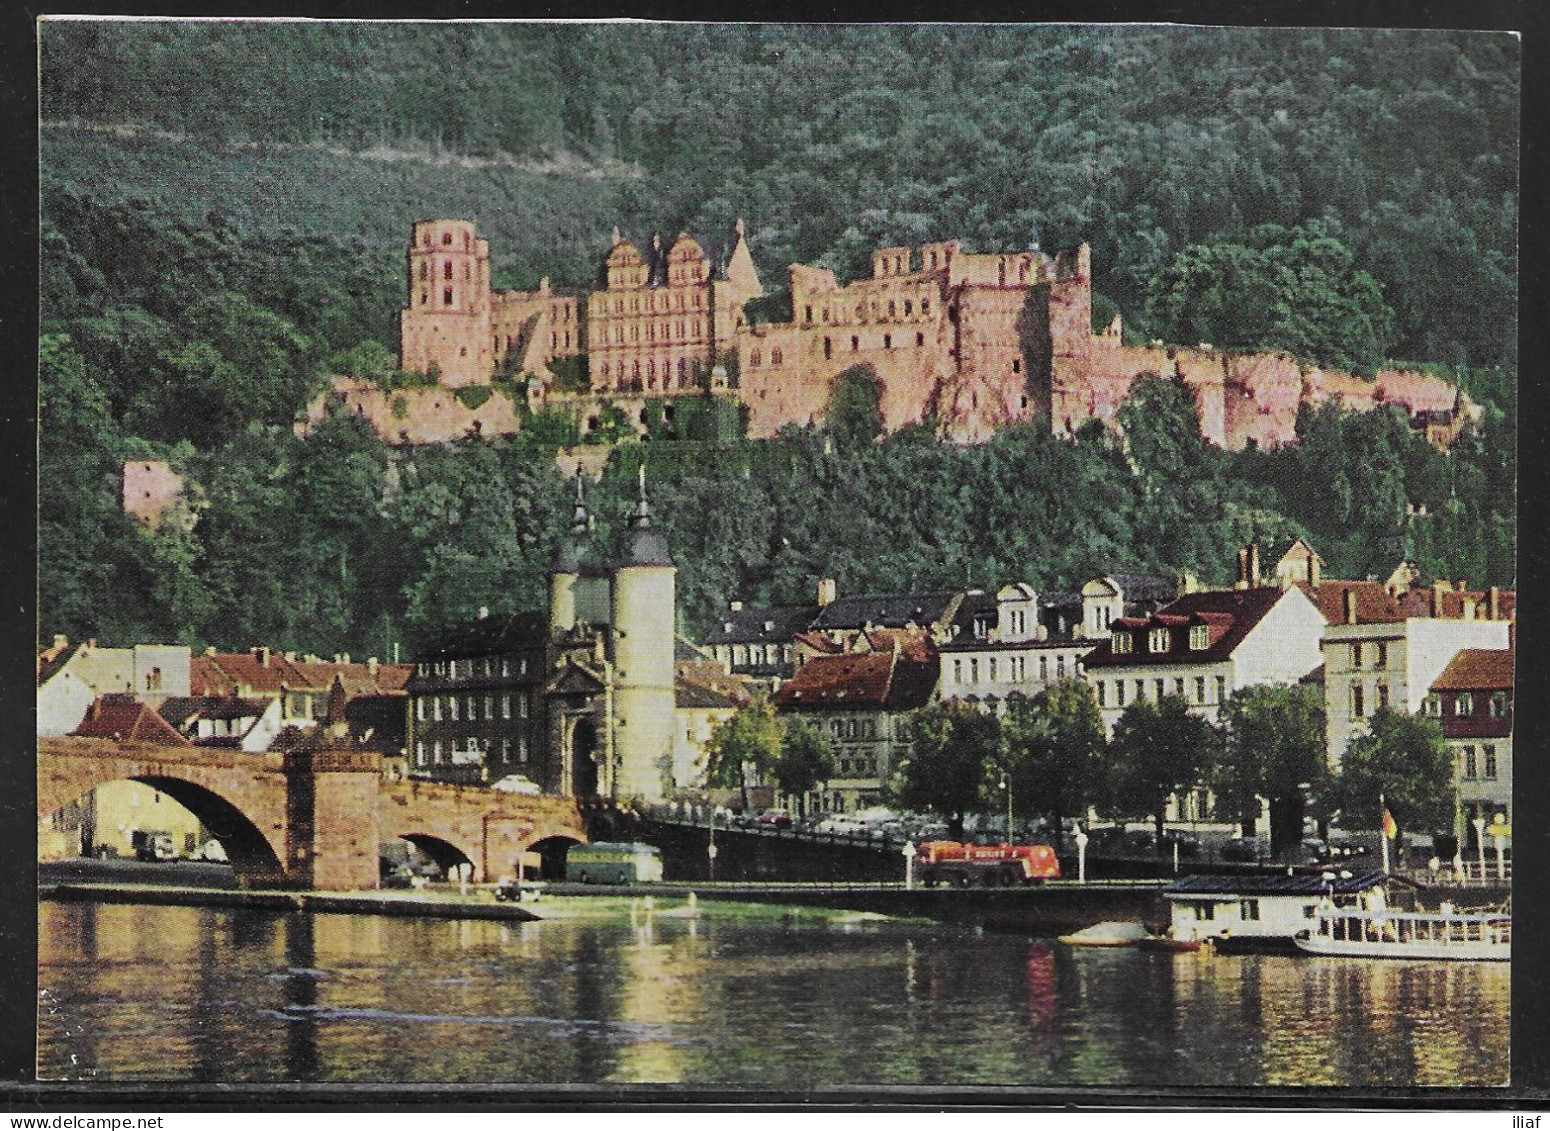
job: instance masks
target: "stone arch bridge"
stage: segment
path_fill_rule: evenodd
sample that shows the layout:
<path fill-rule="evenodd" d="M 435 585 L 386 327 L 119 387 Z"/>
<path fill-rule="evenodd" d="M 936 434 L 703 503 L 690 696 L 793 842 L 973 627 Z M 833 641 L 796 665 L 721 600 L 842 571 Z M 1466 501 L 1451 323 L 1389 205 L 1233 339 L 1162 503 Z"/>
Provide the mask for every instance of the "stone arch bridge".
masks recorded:
<path fill-rule="evenodd" d="M 168 746 L 73 737 L 38 738 L 38 812 L 41 819 L 106 782 L 127 779 L 150 785 L 189 809 L 222 842 L 241 887 L 280 886 L 318 890 L 363 890 L 379 886 L 379 845 L 399 837 L 411 841 L 442 865 L 471 862 L 475 880 L 487 882 L 514 872 L 522 853 L 589 839 L 576 801 L 569 797 L 512 795 L 472 786 L 383 779 L 377 754 L 353 749 L 325 749 L 256 754 L 220 749 Z"/>

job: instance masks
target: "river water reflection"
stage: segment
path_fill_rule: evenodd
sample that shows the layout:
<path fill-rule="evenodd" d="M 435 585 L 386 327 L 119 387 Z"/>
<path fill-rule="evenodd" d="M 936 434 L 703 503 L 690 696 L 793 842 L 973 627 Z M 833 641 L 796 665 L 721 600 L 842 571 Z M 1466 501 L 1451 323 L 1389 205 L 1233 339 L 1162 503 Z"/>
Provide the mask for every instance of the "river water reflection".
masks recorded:
<path fill-rule="evenodd" d="M 44 1079 L 351 1082 L 678 1083 L 791 1091 L 835 1085 L 1231 1086 L 1270 1085 L 1481 1085 L 1507 1082 L 1509 970 L 1506 964 L 1390 962 L 1270 956 L 1231 957 L 1069 949 L 1052 940 L 911 923 L 855 921 L 812 913 L 739 919 L 718 917 L 524 923 L 291 915 L 202 908 L 46 903 L 40 905 L 39 1070 Z"/>

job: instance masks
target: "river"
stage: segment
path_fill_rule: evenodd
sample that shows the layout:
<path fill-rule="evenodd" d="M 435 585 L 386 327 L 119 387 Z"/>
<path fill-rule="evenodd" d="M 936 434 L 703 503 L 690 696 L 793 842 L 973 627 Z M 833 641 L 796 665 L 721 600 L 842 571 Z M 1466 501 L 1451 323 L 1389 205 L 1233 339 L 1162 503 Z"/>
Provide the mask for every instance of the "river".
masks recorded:
<path fill-rule="evenodd" d="M 839 1085 L 1026 1086 L 1491 1085 L 1508 1080 L 1509 964 L 1377 961 L 1070 949 L 1050 939 L 788 908 L 735 914 L 702 903 L 694 918 L 682 906 L 531 923 L 319 915 L 143 905 L 44 902 L 40 905 L 39 1074 L 43 1079 L 120 1081 L 615 1084 L 658 1083 L 796 1091 Z"/>

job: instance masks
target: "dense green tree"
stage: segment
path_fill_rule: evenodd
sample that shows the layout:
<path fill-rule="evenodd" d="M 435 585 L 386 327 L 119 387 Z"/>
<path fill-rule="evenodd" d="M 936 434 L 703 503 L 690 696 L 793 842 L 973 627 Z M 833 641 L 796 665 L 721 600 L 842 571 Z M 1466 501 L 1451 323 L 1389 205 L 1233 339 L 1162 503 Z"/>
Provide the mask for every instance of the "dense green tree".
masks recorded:
<path fill-rule="evenodd" d="M 1083 813 L 1088 805 L 1099 800 L 1105 739 L 1092 687 L 1080 679 L 1065 679 L 1050 684 L 1030 701 L 1012 703 L 1002 723 L 1002 767 L 1011 783 L 1015 813 L 1022 816 L 1037 815 L 1048 817 L 1054 836 L 1059 837 L 1064 817 Z"/>
<path fill-rule="evenodd" d="M 825 418 L 826 428 L 838 444 L 848 449 L 875 442 L 884 430 L 881 406 L 882 385 L 873 368 L 866 363 L 847 368 L 834 379 Z"/>
<path fill-rule="evenodd" d="M 1385 807 L 1402 829 L 1444 831 L 1451 822 L 1454 804 L 1452 794 L 1452 760 L 1437 721 L 1383 707 L 1372 716 L 1367 732 L 1353 738 L 1346 748 L 1332 795 L 1341 812 L 1342 823 L 1349 828 L 1378 828 Z"/>
<path fill-rule="evenodd" d="M 1322 688 L 1309 685 L 1276 685 L 1260 684 L 1235 691 L 1222 708 L 1223 736 L 1222 760 L 1213 777 L 1218 813 L 1237 821 L 1251 821 L 1259 816 L 1261 799 L 1268 803 L 1272 854 L 1279 855 L 1301 844 L 1304 818 L 1310 798 L 1322 798 L 1327 794 L 1329 774 L 1325 750 L 1325 722 Z"/>
<path fill-rule="evenodd" d="M 905 809 L 936 812 L 946 821 L 951 839 L 962 840 L 965 815 L 983 805 L 990 773 L 1000 749 L 1000 723 L 996 716 L 957 702 L 926 707 L 916 714 L 912 723 L 914 736 L 911 748 L 899 766 L 888 790 L 892 800 Z"/>
<path fill-rule="evenodd" d="M 1208 342 L 1222 349 L 1286 349 L 1301 358 L 1346 369 L 1373 371 L 1386 359 L 1393 337 L 1393 315 L 1375 278 L 1357 266 L 1353 252 L 1324 224 L 1314 224 L 1288 229 L 1269 224 L 1256 227 L 1242 240 L 1230 239 L 1185 247 L 1150 281 L 1145 317 L 1152 332 L 1169 340 L 1184 343 Z"/>
<path fill-rule="evenodd" d="M 1168 799 L 1206 783 L 1219 759 L 1220 734 L 1214 725 L 1190 712 L 1183 696 L 1165 695 L 1158 701 L 1139 699 L 1126 708 L 1116 723 L 1108 747 L 1108 782 L 1112 803 L 1123 813 L 1149 814 L 1153 818 L 1160 847 Z"/>
<path fill-rule="evenodd" d="M 822 787 L 833 775 L 835 770 L 833 746 L 827 736 L 819 728 L 804 720 L 798 719 L 787 723 L 774 770 L 775 781 L 783 795 L 797 798 L 800 811 L 805 813 L 807 794 Z"/>
<path fill-rule="evenodd" d="M 781 757 L 784 726 L 767 700 L 758 700 L 715 725 L 706 745 L 706 783 L 714 787 L 741 790 L 743 811 L 750 809 L 748 789 L 750 780 L 764 781 L 775 769 Z"/>

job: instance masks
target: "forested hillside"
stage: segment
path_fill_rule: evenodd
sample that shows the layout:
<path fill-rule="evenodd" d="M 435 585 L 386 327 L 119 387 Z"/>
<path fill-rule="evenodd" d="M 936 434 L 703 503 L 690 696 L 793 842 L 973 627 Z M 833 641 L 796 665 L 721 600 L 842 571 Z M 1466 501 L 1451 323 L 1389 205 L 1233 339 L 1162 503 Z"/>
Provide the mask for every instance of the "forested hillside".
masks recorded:
<path fill-rule="evenodd" d="M 1111 29 L 150 24 L 44 24 L 41 633 L 386 654 L 476 610 L 537 606 L 548 545 L 569 511 L 550 448 L 523 438 L 399 454 L 347 419 L 298 441 L 289 424 L 341 351 L 375 340 L 391 348 L 408 224 L 429 215 L 472 217 L 491 241 L 501 283 L 587 285 L 614 223 L 629 231 L 719 228 L 742 216 L 767 284 L 795 259 L 859 273 L 874 245 L 959 236 L 974 249 L 1092 243 L 1096 286 L 1141 337 L 1203 325 L 1183 283 L 1219 261 L 1265 269 L 1259 305 L 1216 303 L 1214 340 L 1348 350 L 1309 310 L 1358 311 L 1365 338 L 1351 354 L 1445 365 L 1487 404 L 1487 427 L 1444 460 L 1388 416 L 1309 415 L 1297 450 L 1229 455 L 1200 445 L 1179 389 L 1159 381 L 1128 412 L 1129 450 L 1098 429 L 1068 444 L 1022 429 L 970 450 L 913 431 L 876 443 L 852 422 L 763 445 L 622 447 L 596 500 L 604 519 L 624 511 L 632 466 L 644 452 L 681 566 L 680 591 L 691 631 L 728 598 L 802 600 L 818 574 L 837 575 L 843 591 L 1028 579 L 1043 589 L 1072 586 L 1097 569 L 1189 570 L 1220 580 L 1237 541 L 1307 532 L 1338 574 L 1384 572 L 1405 552 L 1433 571 L 1483 584 L 1513 582 L 1517 43 L 1509 37 L 1454 34 Z M 117 468 L 130 456 L 168 458 L 190 478 L 198 525 L 146 533 L 119 514 Z M 1260 248 L 1270 225 L 1316 232 L 1370 280 L 1303 307 L 1312 278 Z"/>

